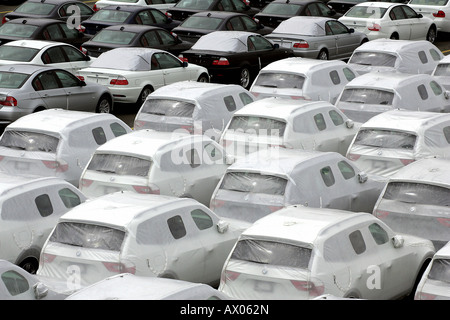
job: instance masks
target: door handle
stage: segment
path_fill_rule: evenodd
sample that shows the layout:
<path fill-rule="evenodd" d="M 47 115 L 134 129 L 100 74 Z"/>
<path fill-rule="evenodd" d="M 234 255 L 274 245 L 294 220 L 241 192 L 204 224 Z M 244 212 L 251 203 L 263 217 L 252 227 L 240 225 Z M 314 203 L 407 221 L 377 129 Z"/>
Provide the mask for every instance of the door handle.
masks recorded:
<path fill-rule="evenodd" d="M 49 97 L 49 95 L 47 94 L 42 95 L 45 97 Z"/>
<path fill-rule="evenodd" d="M 68 92 L 65 94 L 70 95 L 71 95 L 71 92 Z"/>

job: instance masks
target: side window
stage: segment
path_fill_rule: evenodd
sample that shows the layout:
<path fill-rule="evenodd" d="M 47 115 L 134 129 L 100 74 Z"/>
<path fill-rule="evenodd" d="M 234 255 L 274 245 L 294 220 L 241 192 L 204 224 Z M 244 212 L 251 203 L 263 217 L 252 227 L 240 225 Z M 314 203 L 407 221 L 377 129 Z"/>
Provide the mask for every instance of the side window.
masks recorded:
<path fill-rule="evenodd" d="M 347 80 L 349 81 L 353 80 L 356 76 L 354 72 L 348 68 L 343 68 L 343 72 Z"/>
<path fill-rule="evenodd" d="M 71 190 L 67 188 L 66 188 L 59 190 L 58 194 L 64 204 L 66 208 L 72 208 L 80 204 L 81 202 L 81 200 L 78 195 Z"/>
<path fill-rule="evenodd" d="M 159 38 L 158 37 L 155 31 L 149 31 L 148 33 L 147 31 L 141 39 L 141 42 L 144 47 L 151 47 L 155 45 L 159 46 L 160 44 Z"/>
<path fill-rule="evenodd" d="M 369 226 L 369 230 L 373 238 L 378 245 L 381 245 L 389 241 L 389 238 L 387 233 L 379 224 L 375 223 L 374 223 Z"/>
<path fill-rule="evenodd" d="M 168 32 L 164 30 L 158 30 L 157 33 L 161 39 L 163 44 L 170 44 L 175 45 L 176 43 L 176 39 Z"/>
<path fill-rule="evenodd" d="M 254 102 L 254 100 L 251 96 L 244 92 L 241 92 L 239 95 L 240 98 L 244 105 L 246 105 L 250 103 Z"/>
<path fill-rule="evenodd" d="M 358 254 L 358 255 L 366 251 L 366 246 L 364 240 L 360 231 L 358 230 L 355 231 L 349 234 L 349 239 L 352 246 L 356 254 Z"/>
<path fill-rule="evenodd" d="M 231 95 L 223 98 L 225 104 L 228 111 L 232 112 L 236 110 L 236 104 L 234 99 Z"/>
<path fill-rule="evenodd" d="M 158 62 L 161 69 L 173 68 L 182 67 L 182 62 L 177 58 L 170 55 L 166 53 L 155 53 L 154 55 Z"/>
<path fill-rule="evenodd" d="M 401 6 L 401 7 L 403 10 L 405 14 L 405 18 L 411 19 L 412 18 L 417 18 L 417 13 L 411 8 L 407 6 Z"/>
<path fill-rule="evenodd" d="M 424 100 L 428 99 L 428 94 L 425 86 L 423 85 L 419 85 L 417 88 L 417 89 L 422 100 Z"/>
<path fill-rule="evenodd" d="M 345 161 L 341 161 L 338 163 L 338 167 L 341 173 L 345 180 L 347 180 L 352 178 L 355 176 L 355 172 L 352 166 Z"/>
<path fill-rule="evenodd" d="M 443 132 L 447 142 L 450 144 L 450 127 L 448 126 L 443 128 Z"/>
<path fill-rule="evenodd" d="M 57 79 L 53 71 L 42 72 L 33 82 L 33 85 L 36 90 L 45 90 L 56 89 L 60 87 Z"/>
<path fill-rule="evenodd" d="M 418 54 L 420 61 L 424 64 L 426 64 L 428 61 L 428 59 L 425 52 L 423 51 L 419 51 Z"/>
<path fill-rule="evenodd" d="M 63 34 L 61 29 L 60 29 L 58 24 L 52 24 L 54 25 L 49 25 L 43 32 L 44 39 L 49 40 L 63 39 Z"/>
<path fill-rule="evenodd" d="M 168 226 L 170 231 L 172 235 L 175 239 L 179 239 L 185 236 L 186 234 L 186 229 L 182 219 L 181 216 L 177 215 L 176 216 L 169 218 L 167 221 Z"/>
<path fill-rule="evenodd" d="M 429 52 L 430 50 L 430 54 L 433 60 L 436 61 L 440 61 L 441 59 L 441 57 L 439 53 L 434 49 L 430 49 Z"/>
<path fill-rule="evenodd" d="M 243 24 L 239 17 L 235 17 L 235 18 L 230 19 L 230 21 L 229 21 L 231 25 L 233 31 L 234 30 L 241 31 L 245 31 L 244 25 Z"/>
<path fill-rule="evenodd" d="M 55 73 L 57 77 L 60 81 L 63 87 L 67 88 L 68 87 L 76 87 L 80 85 L 80 81 L 72 74 L 66 71 L 60 70 L 56 71 L 55 72 Z"/>
<path fill-rule="evenodd" d="M 334 70 L 329 73 L 331 81 L 336 85 L 340 84 L 340 78 L 338 72 L 335 70 Z"/>
<path fill-rule="evenodd" d="M 70 62 L 71 61 L 85 61 L 86 59 L 85 55 L 83 55 L 83 53 L 72 47 L 66 46 L 61 47 L 66 54 Z"/>
<path fill-rule="evenodd" d="M 343 118 L 338 112 L 334 110 L 330 110 L 329 113 L 329 115 L 331 119 L 334 124 L 334 125 L 338 126 L 343 124 L 344 123 L 344 119 Z"/>
<path fill-rule="evenodd" d="M 155 23 L 155 22 L 153 19 L 153 17 L 149 11 L 142 11 L 137 15 L 136 20 L 138 24 L 149 25 L 151 25 Z"/>
<path fill-rule="evenodd" d="M 245 5 L 243 1 L 239 0 L 233 0 L 231 1 L 234 6 L 236 10 L 241 11 L 245 10 Z"/>
<path fill-rule="evenodd" d="M 245 29 L 250 32 L 256 32 L 258 29 L 257 23 L 251 18 L 246 16 L 242 16 L 241 19 L 245 26 Z"/>
<path fill-rule="evenodd" d="M 50 215 L 53 213 L 53 209 L 50 198 L 49 197 L 47 194 L 43 194 L 35 198 L 35 203 L 39 212 L 42 217 L 45 217 Z"/>
<path fill-rule="evenodd" d="M 61 28 L 64 34 L 63 37 L 65 36 L 66 38 L 71 39 L 76 39 L 80 37 L 80 32 L 75 28 L 69 28 L 66 23 L 60 23 L 59 25 Z"/>
<path fill-rule="evenodd" d="M 110 124 L 110 127 L 115 137 L 117 137 L 123 135 L 127 133 L 127 131 L 123 126 L 118 123 L 115 122 Z"/>
<path fill-rule="evenodd" d="M 107 141 L 106 136 L 106 135 L 102 127 L 96 127 L 98 128 L 94 128 L 92 131 L 93 136 L 97 144 L 100 145 L 104 144 Z"/>
<path fill-rule="evenodd" d="M 186 157 L 188 161 L 190 166 L 193 168 L 200 166 L 201 162 L 201 160 L 197 150 L 193 148 L 186 152 Z"/>
<path fill-rule="evenodd" d="M 27 280 L 21 275 L 15 271 L 11 270 L 5 272 L 1 274 L 1 279 L 8 291 L 11 296 L 15 296 L 23 293 L 29 290 L 29 284 Z"/>
<path fill-rule="evenodd" d="M 324 182 L 327 187 L 334 185 L 335 181 L 335 179 L 331 169 L 328 165 L 327 167 L 322 168 L 320 171 L 320 173 Z"/>
<path fill-rule="evenodd" d="M 327 5 L 320 3 L 316 3 L 317 6 L 319 11 L 320 11 L 320 15 L 323 16 L 327 17 L 330 16 L 330 9 Z"/>
<path fill-rule="evenodd" d="M 155 23 L 160 24 L 166 23 L 167 16 L 165 15 L 161 12 L 157 10 L 152 10 L 151 13 L 155 22 Z"/>
<path fill-rule="evenodd" d="M 436 96 L 442 95 L 443 91 L 441 87 L 437 82 L 433 81 L 430 82 L 430 88 L 431 86 L 432 90 Z"/>
<path fill-rule="evenodd" d="M 348 34 L 349 32 L 347 27 L 343 24 L 337 21 L 336 21 L 331 20 L 326 23 L 329 23 L 331 29 L 333 34 Z"/>
<path fill-rule="evenodd" d="M 259 50 L 269 50 L 273 48 L 272 44 L 266 39 L 262 36 L 258 36 L 254 35 L 256 36 L 250 36 L 249 38 L 249 42 L 251 42 L 253 44 L 254 48 L 254 50 L 258 51 Z M 250 45 L 249 47 L 249 52 L 250 50 Z"/>
<path fill-rule="evenodd" d="M 224 158 L 222 152 L 211 143 L 209 143 L 204 146 L 204 150 L 208 156 L 209 156 L 212 161 L 216 161 Z"/>
<path fill-rule="evenodd" d="M 59 47 L 54 47 L 49 49 L 43 54 L 41 58 L 44 63 L 44 64 L 53 63 L 62 63 L 67 62 L 63 52 L 62 51 L 61 47 L 57 46 Z"/>
<path fill-rule="evenodd" d="M 316 5 L 314 4 L 316 3 L 311 3 L 313 4 L 309 4 L 307 8 L 308 9 L 311 16 L 320 16 L 320 13 Z"/>
<path fill-rule="evenodd" d="M 316 125 L 320 132 L 321 131 L 325 129 L 326 129 L 326 125 L 325 120 L 322 114 L 321 113 L 314 115 L 314 120 Z"/>
<path fill-rule="evenodd" d="M 191 211 L 191 216 L 199 230 L 204 230 L 212 227 L 213 225 L 213 221 L 211 217 L 206 213 L 202 210 L 198 209 L 194 209 L 196 210 Z"/>

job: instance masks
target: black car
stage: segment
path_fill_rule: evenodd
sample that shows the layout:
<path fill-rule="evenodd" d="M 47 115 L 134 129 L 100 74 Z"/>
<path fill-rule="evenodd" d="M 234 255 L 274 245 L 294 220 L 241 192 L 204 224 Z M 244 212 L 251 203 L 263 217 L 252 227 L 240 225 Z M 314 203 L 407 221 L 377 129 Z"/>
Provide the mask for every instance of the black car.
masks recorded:
<path fill-rule="evenodd" d="M 172 31 L 178 35 L 181 39 L 192 42 L 196 42 L 200 37 L 211 32 L 223 30 L 238 31 L 243 31 L 254 32 L 262 35 L 266 35 L 272 33 L 274 28 L 267 27 L 256 21 L 245 14 L 239 13 L 220 11 L 207 11 L 194 14 L 183 21 L 179 26 L 174 28 Z"/>
<path fill-rule="evenodd" d="M 18 6 L 14 11 L 5 14 L 1 23 L 5 23 L 11 20 L 21 18 L 37 18 L 56 19 L 64 21 L 82 21 L 87 19 L 94 14 L 94 10 L 82 1 L 74 0 L 28 0 Z"/>
<path fill-rule="evenodd" d="M 246 4 L 241 0 L 180 0 L 174 6 L 167 10 L 167 13 L 171 14 L 172 18 L 174 19 L 183 21 L 184 20 L 195 13 L 205 11 L 223 11 L 243 13 L 248 15 L 252 17 L 261 10 L 257 9 L 259 8 L 251 7 Z"/>
<path fill-rule="evenodd" d="M 4 44 L 11 41 L 25 39 L 58 41 L 71 44 L 78 47 L 83 43 L 87 41 L 90 37 L 79 31 L 78 29 L 69 27 L 66 22 L 54 19 L 36 19 L 20 18 L 18 19 L 14 19 L 0 26 L 0 44 Z"/>
<path fill-rule="evenodd" d="M 161 11 L 157 9 L 146 6 L 128 5 L 121 5 L 119 6 L 115 5 L 105 7 L 98 11 L 91 17 L 81 23 L 84 33 L 93 35 L 105 27 L 122 24 L 130 24 L 147 25 L 160 27 L 170 31 L 175 27 L 179 25 L 181 21 L 174 20 Z"/>
<path fill-rule="evenodd" d="M 84 53 L 92 57 L 97 57 L 102 53 L 120 47 L 147 47 L 165 50 L 177 56 L 181 52 L 188 49 L 192 46 L 191 42 L 184 41 L 173 35 L 168 31 L 162 28 L 153 26 L 133 25 L 118 25 L 105 28 L 99 32 L 91 39 L 83 44 L 82 43 L 81 49 Z"/>
<path fill-rule="evenodd" d="M 273 44 L 261 35 L 254 33 L 243 31 L 215 31 L 201 37 L 189 50 L 182 52 L 179 58 L 185 61 L 206 67 L 211 75 L 211 82 L 220 83 L 231 83 L 238 84 L 247 89 L 250 87 L 252 82 L 262 68 L 275 61 L 294 56 L 292 49 L 281 48 L 277 45 Z"/>
<path fill-rule="evenodd" d="M 258 13 L 254 17 L 260 21 L 260 23 L 270 27 L 275 28 L 280 24 L 280 22 L 294 16 L 321 16 L 335 18 L 339 18 L 343 14 L 339 14 L 322 1 L 318 0 L 274 0 L 267 5 Z"/>

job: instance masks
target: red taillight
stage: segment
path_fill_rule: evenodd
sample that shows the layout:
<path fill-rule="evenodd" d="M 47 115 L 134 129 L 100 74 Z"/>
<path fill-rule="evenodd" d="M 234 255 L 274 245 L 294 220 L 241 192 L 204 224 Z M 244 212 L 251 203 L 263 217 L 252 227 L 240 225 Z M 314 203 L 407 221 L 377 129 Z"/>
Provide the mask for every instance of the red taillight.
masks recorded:
<path fill-rule="evenodd" d="M 401 163 L 405 166 L 415 161 L 414 159 L 400 159 Z"/>
<path fill-rule="evenodd" d="M 371 31 L 379 31 L 381 30 L 381 26 L 379 24 L 373 23 L 374 24 L 370 27 L 367 28 Z"/>
<path fill-rule="evenodd" d="M 229 61 L 226 58 L 222 57 L 221 58 L 217 60 L 213 60 L 212 65 L 223 66 L 229 65 Z"/>
<path fill-rule="evenodd" d="M 182 124 L 181 129 L 183 129 L 187 131 L 187 133 L 192 134 L 194 133 L 194 127 L 191 125 L 183 125 Z"/>
<path fill-rule="evenodd" d="M 0 160 L 1 162 L 4 158 L 4 156 L 0 156 Z"/>
<path fill-rule="evenodd" d="M 360 157 L 362 155 L 354 154 L 351 153 L 347 155 L 347 158 L 352 161 L 357 161 Z"/>
<path fill-rule="evenodd" d="M 86 28 L 84 26 L 80 25 L 76 28 L 79 32 L 85 32 Z"/>
<path fill-rule="evenodd" d="M 50 161 L 44 160 L 42 161 L 45 166 L 50 169 L 56 170 L 56 172 L 64 172 L 68 170 L 68 164 L 61 164 L 60 162 L 56 161 Z"/>
<path fill-rule="evenodd" d="M 224 271 L 225 277 L 225 281 L 229 280 L 232 281 L 236 280 L 240 274 L 239 272 L 229 271 L 231 270 L 226 270 Z"/>
<path fill-rule="evenodd" d="M 81 46 L 80 49 L 80 51 L 84 53 L 85 54 L 87 54 L 88 50 L 85 48 Z"/>
<path fill-rule="evenodd" d="M 293 48 L 309 48 L 309 46 L 308 42 L 304 41 L 300 41 L 302 42 L 297 42 L 293 44 Z"/>
<path fill-rule="evenodd" d="M 318 286 L 316 285 L 311 281 L 307 281 L 291 280 L 291 282 L 296 289 L 300 291 L 307 291 L 312 296 L 318 296 L 324 293 L 324 286 L 322 285 Z"/>
<path fill-rule="evenodd" d="M 94 4 L 93 9 L 93 11 L 99 11 L 99 9 L 96 4 Z"/>
<path fill-rule="evenodd" d="M 261 94 L 260 93 L 254 92 L 250 92 L 254 95 L 253 96 L 257 97 Z"/>
<path fill-rule="evenodd" d="M 439 222 L 440 223 L 445 226 L 448 227 L 450 227 L 450 218 L 437 218 L 437 219 Z"/>
<path fill-rule="evenodd" d="M 382 219 L 386 218 L 389 214 L 389 212 L 388 211 L 378 210 L 379 209 L 375 210 L 375 214 L 374 214 L 377 218 Z"/>
<path fill-rule="evenodd" d="M 225 203 L 225 201 L 221 200 L 217 200 L 213 199 L 210 204 L 211 211 L 212 209 L 213 211 L 218 208 L 222 207 Z"/>
<path fill-rule="evenodd" d="M 303 96 L 290 96 L 290 99 L 297 100 L 309 100 L 307 99 Z"/>
<path fill-rule="evenodd" d="M 14 97 L 10 96 L 6 96 L 4 100 L 0 100 L 0 105 L 5 106 L 17 106 L 17 101 Z"/>
<path fill-rule="evenodd" d="M 108 270 L 108 271 L 116 273 L 128 273 L 135 274 L 136 272 L 136 268 L 133 264 L 129 263 L 128 264 L 111 262 L 103 262 L 103 264 Z"/>
<path fill-rule="evenodd" d="M 81 179 L 80 184 L 81 187 L 89 187 L 93 182 L 93 180 L 87 179 L 83 179 L 85 178 Z"/>
<path fill-rule="evenodd" d="M 45 253 L 44 252 L 42 256 L 43 262 L 44 263 L 49 263 L 53 262 L 53 261 L 56 257 L 56 255 Z"/>
<path fill-rule="evenodd" d="M 283 208 L 283 206 L 269 206 L 269 210 L 272 212 L 278 211 L 279 210 Z"/>
<path fill-rule="evenodd" d="M 147 186 L 140 186 L 134 185 L 133 187 L 136 192 L 142 194 L 160 194 L 160 190 L 156 185 L 152 184 L 151 184 Z"/>
<path fill-rule="evenodd" d="M 127 79 L 125 77 L 121 76 L 117 77 L 116 79 L 112 79 L 110 82 L 111 85 L 127 85 L 129 84 Z"/>
<path fill-rule="evenodd" d="M 4 24 L 8 22 L 9 20 L 10 19 L 4 16 L 2 20 L 2 24 Z"/>
<path fill-rule="evenodd" d="M 446 16 L 444 11 L 440 10 L 436 13 L 433 13 L 433 16 L 436 17 L 441 18 L 445 18 L 445 16 Z"/>
<path fill-rule="evenodd" d="M 177 57 L 183 62 L 188 62 L 188 58 L 186 58 L 181 54 Z"/>
<path fill-rule="evenodd" d="M 85 78 L 82 76 L 78 75 L 77 78 L 82 81 L 85 81 Z"/>
<path fill-rule="evenodd" d="M 165 12 L 165 14 L 168 18 L 172 18 L 172 14 L 168 12 Z"/>
<path fill-rule="evenodd" d="M 436 295 L 421 292 L 417 292 L 415 296 L 415 300 L 432 300 L 436 299 Z"/>

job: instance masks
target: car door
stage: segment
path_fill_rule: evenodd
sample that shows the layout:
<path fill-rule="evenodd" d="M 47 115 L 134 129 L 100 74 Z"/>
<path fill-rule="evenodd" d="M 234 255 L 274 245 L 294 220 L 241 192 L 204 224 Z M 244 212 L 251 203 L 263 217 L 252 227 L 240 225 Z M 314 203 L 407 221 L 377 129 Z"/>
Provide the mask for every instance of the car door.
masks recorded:
<path fill-rule="evenodd" d="M 425 39 L 428 31 L 428 25 L 425 19 L 419 18 L 417 13 L 411 8 L 407 6 L 401 6 L 405 14 L 405 15 L 410 27 L 410 38 L 411 40 L 420 39 Z"/>
<path fill-rule="evenodd" d="M 88 85 L 83 86 L 78 78 L 71 73 L 67 71 L 63 70 L 55 70 L 55 75 L 58 79 L 61 84 L 64 91 L 67 97 L 68 104 L 66 109 L 75 110 L 93 112 L 95 112 L 97 102 L 98 98 L 96 92 L 97 87 Z"/>
<path fill-rule="evenodd" d="M 407 18 L 401 6 L 395 6 L 394 9 L 393 7 L 389 13 L 390 23 L 391 27 L 392 25 L 392 30 L 391 35 L 395 32 L 397 32 L 399 36 L 399 39 L 405 40 L 409 40 L 411 36 L 411 20 Z"/>
<path fill-rule="evenodd" d="M 33 87 L 39 95 L 44 103 L 46 108 L 61 108 L 66 109 L 68 105 L 68 98 L 66 92 L 62 86 L 54 71 L 50 70 L 51 71 L 44 71 L 42 72 L 34 78 L 32 83 Z"/>
<path fill-rule="evenodd" d="M 152 61 L 154 57 L 158 64 L 161 71 L 162 71 L 164 79 L 164 84 L 166 85 L 180 81 L 191 80 L 189 70 L 186 68 L 184 68 L 182 63 L 179 59 L 172 55 L 168 53 L 164 52 L 158 52 L 153 54 Z"/>
<path fill-rule="evenodd" d="M 335 40 L 336 50 L 336 58 L 342 58 L 349 57 L 353 52 L 360 44 L 359 38 L 355 36 L 350 31 L 345 25 L 338 21 L 331 20 L 326 23 L 330 28 Z"/>

